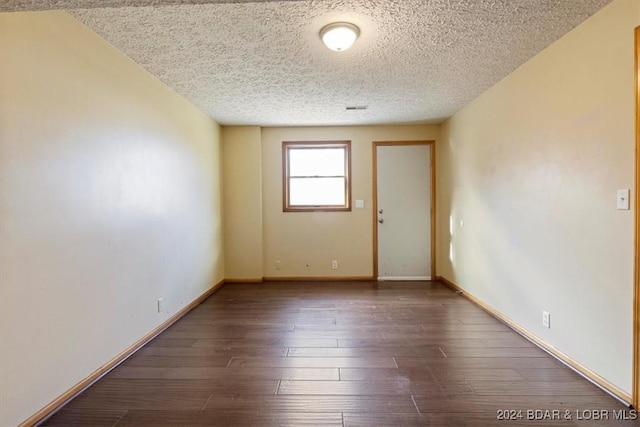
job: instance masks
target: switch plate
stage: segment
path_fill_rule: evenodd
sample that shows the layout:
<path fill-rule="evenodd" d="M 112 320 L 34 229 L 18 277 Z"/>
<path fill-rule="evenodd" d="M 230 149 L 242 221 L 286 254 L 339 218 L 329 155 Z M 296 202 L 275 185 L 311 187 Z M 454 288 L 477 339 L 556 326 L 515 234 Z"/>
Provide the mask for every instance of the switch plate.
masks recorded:
<path fill-rule="evenodd" d="M 332 260 L 332 269 L 338 269 L 338 261 L 336 260 Z"/>
<path fill-rule="evenodd" d="M 277 270 L 281 270 L 282 266 L 281 265 L 281 261 L 276 261 L 275 264 L 275 269 Z"/>
<path fill-rule="evenodd" d="M 164 309 L 164 303 L 163 298 L 159 298 L 157 301 L 157 311 L 158 313 L 162 313 Z"/>
<path fill-rule="evenodd" d="M 620 210 L 630 210 L 630 189 L 621 189 L 617 190 L 617 209 Z"/>
<path fill-rule="evenodd" d="M 364 200 L 358 199 L 355 202 L 355 207 L 358 208 L 364 208 Z"/>

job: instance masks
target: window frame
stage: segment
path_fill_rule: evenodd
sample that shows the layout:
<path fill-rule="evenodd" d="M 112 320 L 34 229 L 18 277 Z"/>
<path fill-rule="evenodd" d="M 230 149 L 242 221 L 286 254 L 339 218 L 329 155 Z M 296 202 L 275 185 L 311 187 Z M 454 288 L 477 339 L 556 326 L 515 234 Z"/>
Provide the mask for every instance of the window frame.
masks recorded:
<path fill-rule="evenodd" d="M 282 184 L 283 194 L 283 212 L 351 212 L 351 141 L 347 140 L 339 141 L 283 141 L 282 146 L 282 174 L 283 180 Z M 291 178 L 289 173 L 290 169 L 289 154 L 291 150 L 316 149 L 332 149 L 339 148 L 344 149 L 345 157 L 345 167 L 344 176 L 338 176 L 345 179 L 345 205 L 292 205 L 290 202 L 289 184 Z M 307 177 L 312 179 L 315 177 Z"/>

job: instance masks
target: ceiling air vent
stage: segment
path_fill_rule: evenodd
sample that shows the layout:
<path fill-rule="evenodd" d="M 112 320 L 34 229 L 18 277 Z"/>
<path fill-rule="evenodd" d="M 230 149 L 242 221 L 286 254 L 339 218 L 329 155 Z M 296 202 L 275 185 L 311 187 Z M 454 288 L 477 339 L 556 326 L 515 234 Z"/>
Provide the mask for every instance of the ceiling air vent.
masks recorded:
<path fill-rule="evenodd" d="M 346 109 L 347 111 L 360 110 L 365 110 L 369 107 L 365 106 L 347 106 Z"/>

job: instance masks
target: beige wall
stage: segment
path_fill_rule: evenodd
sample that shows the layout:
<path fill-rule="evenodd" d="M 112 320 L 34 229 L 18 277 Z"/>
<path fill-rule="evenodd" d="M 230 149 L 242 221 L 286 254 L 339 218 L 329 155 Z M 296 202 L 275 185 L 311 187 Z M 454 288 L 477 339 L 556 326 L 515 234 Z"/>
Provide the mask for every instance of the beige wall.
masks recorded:
<path fill-rule="evenodd" d="M 365 126 L 361 127 L 269 128 L 262 129 L 262 172 L 264 251 L 264 277 L 304 277 L 309 276 L 332 277 L 369 277 L 373 276 L 372 169 L 372 141 L 385 141 L 436 140 L 438 136 L 438 126 Z M 352 200 L 364 199 L 365 209 L 354 209 L 350 212 L 282 212 L 282 141 L 312 141 L 316 140 L 350 140 L 352 153 Z M 331 267 L 331 260 L 337 260 L 339 268 L 334 271 Z M 282 263 L 282 270 L 275 270 L 276 260 Z"/>
<path fill-rule="evenodd" d="M 262 216 L 262 184 L 261 161 L 261 128 L 256 126 L 230 127 L 223 128 L 222 136 L 223 140 L 224 187 L 225 259 L 225 273 L 227 279 L 244 280 L 262 280 L 263 274 L 263 239 Z"/>
<path fill-rule="evenodd" d="M 634 186 L 634 102 L 633 93 L 634 27 L 640 24 L 640 2 L 621 0 L 612 3 L 524 65 L 444 123 L 437 147 L 438 233 L 438 274 L 447 278 L 627 393 L 632 392 L 633 211 L 616 211 L 616 190 Z M 542 327 L 542 310 L 551 312 L 551 330 Z M 453 262 L 449 262 L 449 242 L 453 249 Z M 450 215 L 454 225 L 452 238 L 449 229 Z"/>
<path fill-rule="evenodd" d="M 30 416 L 104 364 L 224 277 L 222 243 L 219 127 L 207 117 L 64 12 L 0 14 L 0 245 L 0 426 L 12 426 Z M 166 311 L 157 314 L 156 299 L 163 297 Z"/>

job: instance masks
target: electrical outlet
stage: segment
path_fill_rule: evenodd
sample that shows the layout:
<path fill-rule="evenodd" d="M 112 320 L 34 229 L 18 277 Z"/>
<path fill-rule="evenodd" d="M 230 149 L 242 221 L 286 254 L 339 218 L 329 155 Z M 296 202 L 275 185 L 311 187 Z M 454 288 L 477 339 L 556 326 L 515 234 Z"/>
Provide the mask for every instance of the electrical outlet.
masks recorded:
<path fill-rule="evenodd" d="M 542 323 L 544 327 L 549 328 L 550 328 L 550 313 L 546 311 L 543 311 L 543 316 Z"/>
<path fill-rule="evenodd" d="M 281 270 L 282 267 L 281 262 L 282 261 L 276 261 L 275 264 L 275 269 L 277 270 Z"/>
<path fill-rule="evenodd" d="M 338 269 L 338 261 L 336 260 L 332 260 L 332 269 Z"/>
<path fill-rule="evenodd" d="M 157 312 L 159 313 L 163 312 L 164 308 L 164 303 L 163 298 L 159 298 L 157 301 Z"/>

